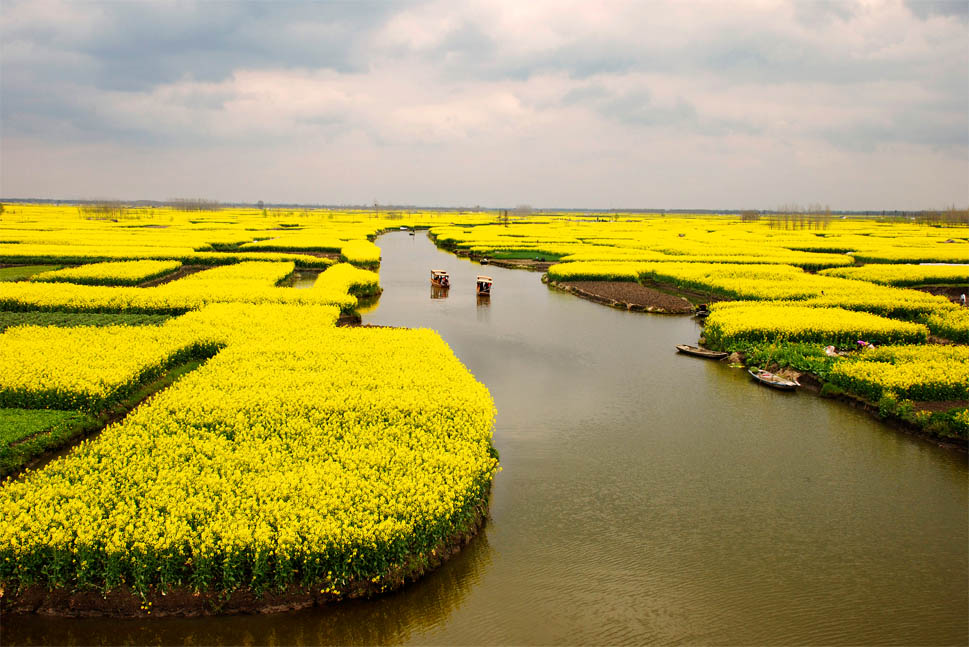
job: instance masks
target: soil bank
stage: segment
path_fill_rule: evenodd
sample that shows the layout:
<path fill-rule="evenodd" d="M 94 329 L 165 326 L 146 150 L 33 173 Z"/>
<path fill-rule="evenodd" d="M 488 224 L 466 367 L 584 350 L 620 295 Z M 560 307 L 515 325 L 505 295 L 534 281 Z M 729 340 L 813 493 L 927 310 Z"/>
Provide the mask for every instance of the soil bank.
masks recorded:
<path fill-rule="evenodd" d="M 694 310 L 692 304 L 684 298 L 674 295 L 630 281 L 619 282 L 611 281 L 579 281 L 557 282 L 550 279 L 543 277 L 549 286 L 598 303 L 631 311 L 667 314 L 691 314 Z"/>

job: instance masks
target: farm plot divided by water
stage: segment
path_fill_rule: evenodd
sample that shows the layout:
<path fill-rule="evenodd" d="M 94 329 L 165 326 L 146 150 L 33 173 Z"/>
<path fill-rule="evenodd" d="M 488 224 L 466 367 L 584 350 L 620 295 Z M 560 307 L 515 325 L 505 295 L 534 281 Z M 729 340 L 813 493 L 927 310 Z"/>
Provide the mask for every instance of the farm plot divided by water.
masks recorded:
<path fill-rule="evenodd" d="M 159 615 L 163 592 L 196 591 L 215 610 L 214 600 L 299 594 L 299 605 L 378 594 L 424 573 L 423 579 L 395 595 L 309 610 L 288 617 L 295 632 L 313 631 L 319 642 L 355 642 L 360 621 L 374 624 L 365 641 L 472 642 L 958 642 L 966 638 L 965 455 L 901 435 L 866 413 L 806 395 L 764 394 L 727 367 L 681 360 L 671 346 L 697 339 L 756 360 L 808 372 L 929 436 L 964 444 L 969 421 L 959 379 L 937 380 L 965 371 L 966 311 L 942 296 L 834 269 L 876 263 L 954 261 L 969 248 L 964 232 L 868 221 L 835 221 L 813 230 L 778 230 L 733 218 L 618 217 L 607 223 L 552 216 L 497 227 L 489 214 L 399 213 L 376 218 L 350 212 L 266 212 L 235 210 L 190 215 L 165 209 L 132 211 L 132 222 L 91 221 L 66 208 L 19 206 L 3 224 L 0 263 L 79 267 L 61 276 L 92 277 L 102 285 L 42 282 L 32 270 L 0 282 L 0 321 L 16 321 L 0 337 L 0 351 L 21 358 L 61 342 L 73 349 L 43 362 L 24 362 L 3 392 L 6 415 L 38 429 L 93 419 L 184 359 L 201 364 L 50 465 L 5 481 L 0 497 L 5 522 L 0 539 L 0 575 L 9 605 L 12 591 L 127 591 L 140 602 L 126 612 Z M 706 332 L 690 320 L 610 310 L 546 288 L 535 273 L 489 268 L 497 281 L 490 300 L 473 298 L 475 266 L 453 254 L 558 262 L 548 272 L 552 280 L 627 280 L 729 300 L 714 306 Z M 179 631 L 231 642 L 241 629 L 264 636 L 281 629 L 273 620 L 154 620 L 135 640 L 174 642 Z M 19 615 L 14 639 L 103 641 L 107 624 L 73 621 L 44 625 Z M 438 330 L 335 329 L 334 322 L 383 290 L 366 323 Z M 143 260 L 196 270 L 160 284 L 126 264 Z M 452 293 L 434 299 L 426 275 L 433 266 L 452 270 Z M 903 285 L 967 279 L 952 271 L 904 274 Z M 491 501 L 491 521 L 457 558 L 426 574 L 479 527 Z M 299 269 L 323 270 L 309 290 L 287 287 Z M 422 235 L 376 235 L 402 226 L 428 228 L 438 251 Z M 105 285 L 126 275 L 144 278 L 146 287 Z M 550 622 L 534 625 L 521 610 L 538 606 Z M 131 367 L 111 372 L 109 351 L 125 355 Z M 874 351 L 844 353 L 859 337 L 875 344 Z M 1 441 L 18 448 L 23 435 L 5 434 Z M 51 408 L 50 421 L 24 413 Z"/>

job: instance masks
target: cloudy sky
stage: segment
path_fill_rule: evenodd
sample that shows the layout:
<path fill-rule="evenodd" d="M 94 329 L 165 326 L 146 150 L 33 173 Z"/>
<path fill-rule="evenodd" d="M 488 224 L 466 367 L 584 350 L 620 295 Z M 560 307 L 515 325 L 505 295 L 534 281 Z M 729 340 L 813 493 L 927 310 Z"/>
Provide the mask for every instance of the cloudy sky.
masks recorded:
<path fill-rule="evenodd" d="M 159 199 L 197 197 L 227 201 L 513 206 L 596 208 L 773 208 L 783 204 L 826 203 L 841 209 L 907 209 L 969 204 L 969 2 L 915 0 L 607 2 L 556 0 L 386 2 L 62 2 L 1 0 L 0 20 L 0 197 Z"/>

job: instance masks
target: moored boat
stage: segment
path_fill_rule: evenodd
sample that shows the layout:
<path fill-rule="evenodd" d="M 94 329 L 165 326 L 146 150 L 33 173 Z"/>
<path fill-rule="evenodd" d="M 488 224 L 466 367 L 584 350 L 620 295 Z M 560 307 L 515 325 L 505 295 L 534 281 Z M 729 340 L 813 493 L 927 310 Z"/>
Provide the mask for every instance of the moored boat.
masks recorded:
<path fill-rule="evenodd" d="M 699 357 L 718 360 L 725 358 L 730 354 L 726 352 L 716 351 L 703 348 L 683 344 L 674 346 L 678 352 Z"/>
<path fill-rule="evenodd" d="M 760 383 L 771 387 L 783 390 L 792 390 L 801 385 L 795 380 L 790 380 L 762 369 L 748 369 L 748 371 L 753 378 Z"/>

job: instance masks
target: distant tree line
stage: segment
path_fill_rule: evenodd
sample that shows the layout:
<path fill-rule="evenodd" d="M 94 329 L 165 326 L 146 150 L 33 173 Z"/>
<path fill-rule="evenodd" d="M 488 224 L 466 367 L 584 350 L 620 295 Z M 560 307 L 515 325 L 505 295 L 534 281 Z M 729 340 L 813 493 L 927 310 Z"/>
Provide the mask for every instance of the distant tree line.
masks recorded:
<path fill-rule="evenodd" d="M 827 229 L 833 217 L 832 212 L 829 206 L 818 203 L 802 207 L 795 204 L 782 205 L 767 215 L 768 227 L 772 229 Z M 757 212 L 742 212 L 741 220 L 751 220 L 756 219 L 753 214 Z"/>
<path fill-rule="evenodd" d="M 198 198 L 174 198 L 167 201 L 168 206 L 181 211 L 216 211 L 221 209 L 222 205 L 217 201 Z"/>
<path fill-rule="evenodd" d="M 84 204 L 78 206 L 79 213 L 84 217 L 91 219 L 121 219 L 125 217 L 129 207 L 123 202 L 116 200 L 103 200 Z"/>
<path fill-rule="evenodd" d="M 958 209 L 953 205 L 940 211 L 928 211 L 916 212 L 914 219 L 916 223 L 934 226 L 944 227 L 969 226 L 969 208 L 965 209 Z"/>

